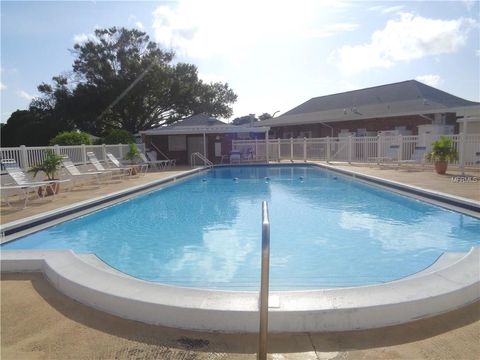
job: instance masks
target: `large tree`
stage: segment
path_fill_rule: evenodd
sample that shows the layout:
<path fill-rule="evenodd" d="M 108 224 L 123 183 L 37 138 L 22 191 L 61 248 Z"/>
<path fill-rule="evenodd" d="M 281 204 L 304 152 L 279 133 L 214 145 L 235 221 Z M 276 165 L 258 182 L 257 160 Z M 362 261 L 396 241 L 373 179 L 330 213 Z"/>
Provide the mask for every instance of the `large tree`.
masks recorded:
<path fill-rule="evenodd" d="M 87 42 L 75 45 L 73 51 L 76 57 L 73 66 L 73 79 L 70 97 L 57 103 L 57 107 L 64 101 L 69 109 L 69 118 L 73 120 L 80 129 L 100 136 L 108 130 L 114 128 L 127 130 L 132 133 L 177 121 L 183 117 L 199 113 L 204 113 L 211 116 L 229 117 L 232 113 L 231 105 L 238 98 L 226 83 L 206 83 L 198 78 L 197 68 L 193 65 L 182 63 L 173 63 L 174 54 L 159 48 L 157 44 L 151 41 L 146 33 L 140 31 L 114 27 L 109 29 L 99 29 L 95 31 L 95 36 Z"/>

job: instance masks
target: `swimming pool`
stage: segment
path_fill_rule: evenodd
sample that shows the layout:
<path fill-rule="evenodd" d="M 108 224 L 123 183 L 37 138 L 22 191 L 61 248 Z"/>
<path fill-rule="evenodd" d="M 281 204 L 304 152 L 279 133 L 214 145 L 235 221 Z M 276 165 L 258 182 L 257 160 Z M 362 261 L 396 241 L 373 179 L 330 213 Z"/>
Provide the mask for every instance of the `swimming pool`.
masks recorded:
<path fill-rule="evenodd" d="M 444 251 L 466 251 L 479 243 L 480 221 L 474 218 L 379 189 L 313 166 L 254 166 L 216 168 L 177 184 L 86 216 L 50 228 L 3 245 L 1 249 L 72 249 L 78 253 L 94 253 L 112 267 L 141 279 L 182 286 L 236 290 L 253 290 L 259 287 L 261 201 L 269 201 L 271 228 L 271 259 L 270 281 L 272 290 L 298 290 L 378 284 L 405 277 L 429 267 Z"/>

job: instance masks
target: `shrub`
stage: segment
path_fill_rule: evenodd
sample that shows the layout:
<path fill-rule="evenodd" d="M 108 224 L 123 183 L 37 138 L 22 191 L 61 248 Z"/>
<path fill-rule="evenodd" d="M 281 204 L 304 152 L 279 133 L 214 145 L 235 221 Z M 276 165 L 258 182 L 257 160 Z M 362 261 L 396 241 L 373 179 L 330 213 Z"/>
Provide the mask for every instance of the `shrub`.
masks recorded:
<path fill-rule="evenodd" d="M 124 144 L 133 143 L 134 139 L 133 135 L 129 132 L 125 130 L 119 129 L 112 129 L 104 139 L 104 143 L 107 144 Z"/>
<path fill-rule="evenodd" d="M 58 134 L 50 140 L 50 145 L 60 145 L 64 146 L 73 145 L 79 145 L 83 144 L 90 145 L 91 141 L 90 136 L 86 133 L 74 131 L 66 131 Z"/>

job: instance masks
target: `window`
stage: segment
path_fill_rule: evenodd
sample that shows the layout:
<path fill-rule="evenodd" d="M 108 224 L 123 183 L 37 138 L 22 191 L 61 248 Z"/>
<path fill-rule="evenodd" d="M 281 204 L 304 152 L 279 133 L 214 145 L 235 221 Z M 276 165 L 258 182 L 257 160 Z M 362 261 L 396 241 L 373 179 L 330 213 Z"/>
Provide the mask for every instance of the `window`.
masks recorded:
<path fill-rule="evenodd" d="M 171 135 L 173 136 L 168 136 L 168 145 L 169 151 L 186 151 L 186 136 L 184 135 Z"/>

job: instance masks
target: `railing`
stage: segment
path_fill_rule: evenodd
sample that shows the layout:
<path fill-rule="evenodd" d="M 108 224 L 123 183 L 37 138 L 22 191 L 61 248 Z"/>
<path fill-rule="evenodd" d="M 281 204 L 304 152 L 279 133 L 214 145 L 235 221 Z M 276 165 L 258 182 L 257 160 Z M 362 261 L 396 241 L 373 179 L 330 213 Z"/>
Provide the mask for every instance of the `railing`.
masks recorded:
<path fill-rule="evenodd" d="M 266 201 L 262 201 L 262 245 L 261 268 L 261 283 L 259 308 L 260 312 L 259 341 L 258 360 L 266 360 L 267 352 L 268 328 L 268 309 L 269 287 L 269 270 L 270 248 L 270 226 L 268 210 L 268 205 Z"/>
<path fill-rule="evenodd" d="M 167 160 L 170 160 L 165 153 L 164 153 L 156 146 L 151 141 L 150 145 L 159 153 Z"/>
<path fill-rule="evenodd" d="M 197 166 L 195 164 L 195 159 L 197 158 L 203 161 L 204 165 L 210 168 L 213 167 L 213 163 L 207 158 L 202 154 L 198 152 L 196 152 L 191 154 L 191 166 L 193 167 Z"/>
<path fill-rule="evenodd" d="M 374 163 L 388 156 L 389 149 L 393 145 L 397 146 L 398 150 L 393 161 L 411 160 L 416 147 L 425 147 L 428 153 L 431 149 L 431 143 L 441 136 L 428 134 L 421 136 L 391 136 L 357 137 L 347 136 L 343 137 L 274 139 L 269 139 L 267 145 L 265 140 L 232 140 L 232 151 L 238 151 L 242 154 L 251 153 L 254 158 L 268 161 L 295 160 L 312 160 L 369 163 Z M 461 168 L 468 167 L 480 168 L 480 134 L 457 134 L 455 135 L 444 135 L 452 140 L 459 154 L 458 160 L 450 164 Z M 268 145 L 268 153 L 266 151 Z"/>
<path fill-rule="evenodd" d="M 89 145 L 67 146 L 62 146 L 28 147 L 24 146 L 16 147 L 0 147 L 0 158 L 5 159 L 15 159 L 22 169 L 27 170 L 33 166 L 41 164 L 46 157 L 49 150 L 61 155 L 67 155 L 75 165 L 83 164 L 87 164 L 87 157 L 86 153 L 90 151 L 94 152 L 98 159 L 102 161 L 106 161 L 106 153 L 109 152 L 119 159 L 123 159 L 129 148 L 128 144 L 104 145 Z M 145 148 L 144 144 L 136 144 L 139 150 L 143 153 Z"/>

